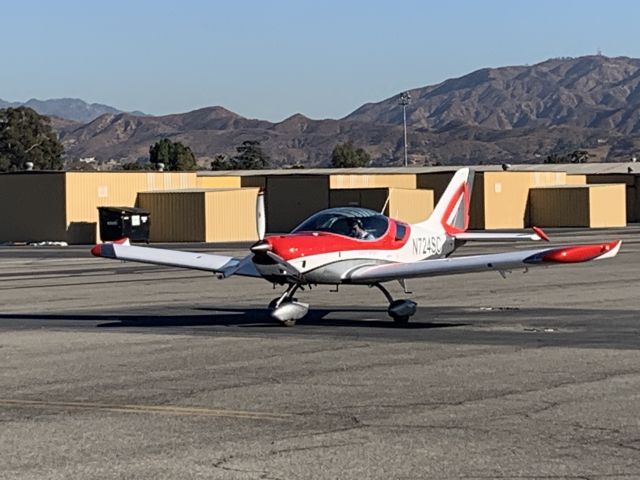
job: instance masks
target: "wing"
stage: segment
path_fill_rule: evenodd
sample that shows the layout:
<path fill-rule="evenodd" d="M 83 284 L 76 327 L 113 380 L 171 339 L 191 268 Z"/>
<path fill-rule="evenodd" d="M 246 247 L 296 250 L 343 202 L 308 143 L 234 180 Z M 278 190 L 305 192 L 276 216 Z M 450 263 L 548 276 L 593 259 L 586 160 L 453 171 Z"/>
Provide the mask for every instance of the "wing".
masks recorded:
<path fill-rule="evenodd" d="M 146 247 L 132 246 L 125 242 L 120 242 L 95 245 L 90 252 L 95 256 L 144 263 L 162 265 L 213 272 L 226 277 L 233 275 L 260 277 L 252 261 L 253 254 L 243 257 L 234 257 L 226 256 Z"/>
<path fill-rule="evenodd" d="M 409 263 L 395 263 L 373 266 L 367 266 L 347 272 L 343 281 L 353 283 L 372 283 L 400 279 L 490 271 L 503 271 L 558 264 L 577 263 L 614 257 L 620 249 L 621 241 L 617 240 L 609 243 L 569 246 L 481 255 L 428 260 Z"/>

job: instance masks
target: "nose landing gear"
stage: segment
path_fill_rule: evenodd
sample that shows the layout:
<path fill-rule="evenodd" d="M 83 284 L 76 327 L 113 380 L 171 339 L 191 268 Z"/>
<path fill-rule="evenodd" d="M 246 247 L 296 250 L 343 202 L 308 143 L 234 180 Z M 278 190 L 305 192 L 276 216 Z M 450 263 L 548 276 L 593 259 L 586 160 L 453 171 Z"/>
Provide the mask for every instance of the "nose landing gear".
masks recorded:
<path fill-rule="evenodd" d="M 299 302 L 293 297 L 294 293 L 300 288 L 301 284 L 290 284 L 286 291 L 279 297 L 272 300 L 269 305 L 269 308 L 272 309 L 271 316 L 279 322 L 282 326 L 290 327 L 295 325 L 297 320 L 304 317 L 308 313 L 309 305 L 305 303 Z"/>

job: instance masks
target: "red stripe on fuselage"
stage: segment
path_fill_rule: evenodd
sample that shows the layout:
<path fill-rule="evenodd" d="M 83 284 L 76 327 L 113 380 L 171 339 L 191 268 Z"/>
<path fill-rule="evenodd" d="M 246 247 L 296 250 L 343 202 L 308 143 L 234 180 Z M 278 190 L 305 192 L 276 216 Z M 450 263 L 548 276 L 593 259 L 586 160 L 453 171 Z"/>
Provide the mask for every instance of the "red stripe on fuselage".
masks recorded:
<path fill-rule="evenodd" d="M 374 240 L 362 240 L 328 232 L 301 232 L 276 236 L 268 236 L 264 239 L 272 245 L 272 251 L 287 261 L 298 258 L 341 251 L 372 250 L 395 250 L 404 246 L 410 237 L 411 230 L 409 225 L 405 225 L 406 231 L 404 237 L 400 240 L 395 240 L 397 224 L 390 220 L 387 232 L 379 238 Z"/>

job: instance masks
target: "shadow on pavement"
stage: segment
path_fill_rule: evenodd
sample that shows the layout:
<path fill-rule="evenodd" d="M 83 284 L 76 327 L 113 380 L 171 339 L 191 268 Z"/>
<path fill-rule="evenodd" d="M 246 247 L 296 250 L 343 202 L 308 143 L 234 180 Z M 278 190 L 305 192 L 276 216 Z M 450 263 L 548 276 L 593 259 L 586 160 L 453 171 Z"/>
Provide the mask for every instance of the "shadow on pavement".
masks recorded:
<path fill-rule="evenodd" d="M 63 314 L 0 314 L 0 319 L 14 320 L 28 322 L 38 321 L 54 323 L 58 322 L 83 324 L 95 322 L 97 328 L 152 328 L 175 327 L 214 326 L 252 328 L 268 328 L 273 327 L 282 328 L 279 323 L 270 316 L 269 310 L 260 308 L 197 308 L 196 310 L 209 313 L 197 314 L 164 314 L 160 313 L 124 314 Z M 336 309 L 313 309 L 302 319 L 296 323 L 300 326 L 319 326 L 397 329 L 426 329 L 460 327 L 468 324 L 457 322 L 427 322 L 416 320 L 403 327 L 396 326 L 391 319 L 386 318 L 386 311 L 378 309 L 338 308 Z M 357 313 L 370 313 L 382 318 L 366 319 L 340 318 L 342 313 L 348 314 Z M 325 318 L 331 313 L 332 318 Z"/>

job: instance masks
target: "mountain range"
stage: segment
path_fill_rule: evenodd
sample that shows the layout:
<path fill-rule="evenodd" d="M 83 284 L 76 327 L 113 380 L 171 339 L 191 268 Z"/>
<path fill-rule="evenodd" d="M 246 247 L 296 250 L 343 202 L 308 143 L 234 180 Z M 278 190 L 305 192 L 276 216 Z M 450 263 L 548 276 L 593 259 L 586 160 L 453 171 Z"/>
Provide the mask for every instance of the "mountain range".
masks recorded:
<path fill-rule="evenodd" d="M 593 161 L 625 161 L 640 151 L 640 59 L 596 55 L 573 58 L 555 58 L 534 65 L 482 69 L 438 84 L 410 90 L 411 101 L 407 108 L 407 122 L 410 164 L 414 165 L 542 162 L 550 154 L 565 154 L 577 149 L 589 150 Z M 191 147 L 204 165 L 217 154 L 233 155 L 236 147 L 246 140 L 259 140 L 275 166 L 298 164 L 306 166 L 323 166 L 328 164 L 333 147 L 340 142 L 350 140 L 370 153 L 374 165 L 401 165 L 403 156 L 402 109 L 396 95 L 380 102 L 365 104 L 342 119 L 312 120 L 298 113 L 278 123 L 245 118 L 219 106 L 166 116 L 144 116 L 121 112 L 106 106 L 97 106 L 112 109 L 89 121 L 53 119 L 69 158 L 90 157 L 128 161 L 146 158 L 150 145 L 164 137 L 183 142 Z M 39 105 L 32 106 L 44 114 Z"/>
<path fill-rule="evenodd" d="M 0 99 L 0 108 L 25 106 L 31 108 L 41 114 L 82 123 L 89 122 L 102 115 L 107 114 L 117 114 L 123 111 L 107 105 L 96 103 L 88 103 L 80 99 L 70 98 L 65 98 L 42 100 L 32 98 L 25 102 L 10 102 Z M 144 116 L 144 113 L 136 111 L 131 114 Z"/>

